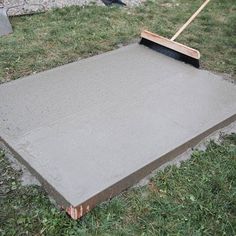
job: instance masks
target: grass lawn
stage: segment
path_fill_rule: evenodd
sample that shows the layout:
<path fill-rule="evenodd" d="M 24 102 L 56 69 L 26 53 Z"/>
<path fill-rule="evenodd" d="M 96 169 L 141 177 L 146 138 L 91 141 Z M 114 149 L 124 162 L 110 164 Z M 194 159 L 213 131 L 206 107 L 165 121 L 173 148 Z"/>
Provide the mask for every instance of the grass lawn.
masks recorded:
<path fill-rule="evenodd" d="M 99 205 L 79 221 L 73 221 L 63 212 L 57 209 L 50 201 L 47 195 L 41 187 L 31 186 L 26 187 L 22 186 L 19 180 L 21 173 L 12 169 L 4 154 L 4 150 L 0 152 L 0 235 L 50 235 L 54 236 L 69 235 L 236 235 L 236 133 L 222 139 L 221 145 L 210 141 L 206 151 L 194 151 L 191 159 L 181 164 L 179 168 L 172 166 L 157 173 L 148 186 L 131 189 L 114 198 L 110 201 Z M 158 0 L 149 1 L 142 6 L 130 9 L 126 8 L 89 6 L 84 8 L 74 7 L 51 11 L 44 14 L 10 18 L 15 32 L 11 35 L 0 38 L 0 82 L 4 82 L 93 55 L 117 48 L 121 45 L 130 43 L 138 37 L 141 30 L 145 28 L 169 38 L 202 2 L 202 0 Z M 202 66 L 210 70 L 227 73 L 236 78 L 236 7 L 235 0 L 216 0 L 211 2 L 198 18 L 183 34 L 178 41 L 201 51 L 202 55 Z"/>
<path fill-rule="evenodd" d="M 152 0 L 139 7 L 131 9 L 118 7 L 112 7 L 90 6 L 82 8 L 80 7 L 72 7 L 48 12 L 44 14 L 11 18 L 11 22 L 13 26 L 14 33 L 8 36 L 0 38 L 0 82 L 6 81 L 51 68 L 77 60 L 86 57 L 116 48 L 121 44 L 127 44 L 131 42 L 140 35 L 141 29 L 148 29 L 159 34 L 170 38 L 174 33 L 201 4 L 203 0 L 188 1 L 190 0 Z M 213 0 L 184 33 L 180 37 L 177 41 L 197 49 L 202 53 L 202 66 L 207 69 L 230 74 L 235 78 L 236 70 L 236 7 L 235 0 Z"/>

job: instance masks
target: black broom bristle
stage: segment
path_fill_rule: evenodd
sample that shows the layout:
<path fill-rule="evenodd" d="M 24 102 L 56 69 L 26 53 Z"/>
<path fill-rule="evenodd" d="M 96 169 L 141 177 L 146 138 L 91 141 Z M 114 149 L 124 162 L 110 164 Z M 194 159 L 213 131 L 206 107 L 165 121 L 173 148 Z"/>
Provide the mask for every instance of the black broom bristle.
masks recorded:
<path fill-rule="evenodd" d="M 194 67 L 199 68 L 200 66 L 199 60 L 186 55 L 169 48 L 168 48 L 164 46 L 149 40 L 145 38 L 142 38 L 140 42 L 140 44 L 144 45 L 152 49 L 165 55 L 173 58 L 180 61 L 193 65 Z"/>

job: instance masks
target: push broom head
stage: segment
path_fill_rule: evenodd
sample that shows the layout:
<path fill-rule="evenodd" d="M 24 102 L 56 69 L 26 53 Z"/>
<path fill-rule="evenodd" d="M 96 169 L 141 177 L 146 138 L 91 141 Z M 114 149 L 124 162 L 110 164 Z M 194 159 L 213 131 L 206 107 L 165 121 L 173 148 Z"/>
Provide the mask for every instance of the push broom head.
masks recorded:
<path fill-rule="evenodd" d="M 168 39 L 153 33 L 145 30 L 141 34 L 141 39 L 140 44 L 142 44 L 150 48 L 163 54 L 173 58 L 190 64 L 196 67 L 196 68 L 200 68 L 199 67 L 200 52 L 199 51 Z"/>

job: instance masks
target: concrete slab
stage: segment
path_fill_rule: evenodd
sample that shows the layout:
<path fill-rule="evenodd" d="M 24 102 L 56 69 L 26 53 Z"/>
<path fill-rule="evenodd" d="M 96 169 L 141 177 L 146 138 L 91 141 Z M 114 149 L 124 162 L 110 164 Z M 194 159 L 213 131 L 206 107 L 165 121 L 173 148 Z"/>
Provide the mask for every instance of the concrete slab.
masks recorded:
<path fill-rule="evenodd" d="M 39 178 L 46 188 L 67 211 L 74 218 L 78 218 L 97 204 L 111 197 L 132 185 L 162 164 L 177 156 L 212 132 L 236 120 L 236 87 L 217 76 L 206 71 L 202 71 L 157 53 L 141 45 L 135 44 L 120 49 L 73 63 L 15 81 L 0 85 L 0 137 Z"/>
<path fill-rule="evenodd" d="M 6 35 L 12 33 L 13 31 L 12 32 L 12 27 L 8 18 L 6 10 L 7 12 L 7 9 L 5 8 L 1 8 L 0 6 L 0 36 Z"/>

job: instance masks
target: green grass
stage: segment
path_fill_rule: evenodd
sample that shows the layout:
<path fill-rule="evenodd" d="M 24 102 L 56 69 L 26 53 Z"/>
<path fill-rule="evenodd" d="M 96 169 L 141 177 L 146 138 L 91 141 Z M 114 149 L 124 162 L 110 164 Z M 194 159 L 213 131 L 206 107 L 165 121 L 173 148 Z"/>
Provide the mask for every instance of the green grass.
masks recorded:
<path fill-rule="evenodd" d="M 13 34 L 0 38 L 0 82 L 7 81 L 74 61 L 79 58 L 83 58 L 117 48 L 121 44 L 126 44 L 130 43 L 139 36 L 141 30 L 145 28 L 164 36 L 169 37 L 174 33 L 199 6 L 203 0 L 188 1 L 190 0 L 178 0 L 174 1 L 160 0 L 156 1 L 149 1 L 142 6 L 131 9 L 127 8 L 115 7 L 87 6 L 89 7 L 73 7 L 50 11 L 44 14 L 11 18 L 11 22 L 14 30 Z M 236 66 L 236 9 L 235 0 L 213 0 L 194 22 L 184 32 L 180 37 L 178 41 L 201 51 L 202 55 L 202 66 L 207 69 L 230 74 L 235 78 Z"/>
<path fill-rule="evenodd" d="M 40 187 L 22 187 L 18 179 L 21 173 L 14 171 L 10 166 L 3 153 L 0 154 L 1 185 L 0 220 L 0 234 L 3 235 L 72 235 L 228 235 L 236 235 L 236 133 L 224 138 L 221 144 L 217 144 L 211 141 L 207 147 L 206 151 L 194 151 L 190 160 L 183 162 L 179 168 L 172 166 L 168 167 L 163 171 L 159 171 L 148 186 L 132 189 L 123 193 L 119 196 L 114 198 L 110 201 L 102 204 L 95 208 L 80 221 L 74 221 L 68 218 L 66 214 L 57 209 L 50 202 L 47 196 Z"/>

